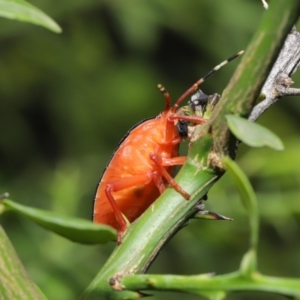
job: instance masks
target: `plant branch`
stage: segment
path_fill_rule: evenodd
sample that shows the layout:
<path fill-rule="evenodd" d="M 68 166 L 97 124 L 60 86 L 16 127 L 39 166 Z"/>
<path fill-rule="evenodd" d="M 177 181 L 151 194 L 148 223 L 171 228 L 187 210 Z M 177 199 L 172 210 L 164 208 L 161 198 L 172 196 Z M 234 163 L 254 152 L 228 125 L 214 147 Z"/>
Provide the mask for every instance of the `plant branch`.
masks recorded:
<path fill-rule="evenodd" d="M 262 89 L 262 95 L 265 99 L 256 105 L 249 116 L 249 120 L 254 121 L 267 109 L 272 105 L 276 103 L 281 97 L 287 96 L 291 96 L 300 95 L 300 89 L 290 88 L 290 86 L 293 82 L 290 77 L 295 73 L 300 66 L 300 34 L 294 26 L 291 31 L 288 35 L 286 39 L 283 47 Z"/>
<path fill-rule="evenodd" d="M 214 276 L 211 274 L 203 274 L 190 276 L 168 275 L 129 275 L 122 278 L 118 284 L 120 286 L 126 286 L 127 289 L 134 290 L 141 290 L 145 291 L 154 290 L 171 291 L 184 292 L 198 295 L 208 291 L 224 291 L 228 292 L 239 291 L 259 291 L 276 293 L 287 296 L 300 297 L 300 279 L 288 278 L 281 278 L 262 275 L 258 273 L 254 273 L 250 276 L 246 276 L 239 272 L 235 272 L 224 275 Z"/>

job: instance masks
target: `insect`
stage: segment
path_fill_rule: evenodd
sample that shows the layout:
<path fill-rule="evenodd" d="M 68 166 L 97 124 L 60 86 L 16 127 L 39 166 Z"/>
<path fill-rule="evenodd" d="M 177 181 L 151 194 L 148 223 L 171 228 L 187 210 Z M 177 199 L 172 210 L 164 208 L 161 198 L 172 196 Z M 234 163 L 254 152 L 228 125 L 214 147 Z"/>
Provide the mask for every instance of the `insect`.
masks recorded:
<path fill-rule="evenodd" d="M 188 101 L 188 105 L 178 108 L 177 114 L 184 116 L 202 117 L 206 120 L 209 118 L 215 106 L 218 102 L 220 98 L 220 95 L 216 93 L 212 95 L 207 95 L 202 92 L 199 88 L 198 90 L 193 96 L 192 94 L 191 100 Z M 182 138 L 190 138 L 194 130 L 194 126 L 198 124 L 196 118 L 196 123 L 190 120 L 188 121 L 184 119 L 179 119 L 177 123 L 177 129 L 179 133 Z"/>
<path fill-rule="evenodd" d="M 201 105 L 200 89 L 188 105 L 179 109 L 180 104 L 190 95 L 199 89 L 199 87 L 207 78 L 226 64 L 244 52 L 240 51 L 215 67 L 190 87 L 172 106 L 170 95 L 163 86 L 159 84 L 158 88 L 165 98 L 165 108 L 158 116 L 142 121 L 134 126 L 121 141 L 118 147 L 113 154 L 103 173 L 98 185 L 94 202 L 93 217 L 94 222 L 110 225 L 119 231 L 117 241 L 119 245 L 129 223 L 133 222 L 155 201 L 168 185 L 173 188 L 185 198 L 189 199 L 190 195 L 180 186 L 174 180 L 171 175 L 175 166 L 184 164 L 186 156 L 178 156 L 179 144 L 182 140 L 188 137 L 188 128 L 194 124 L 203 124 L 208 120 L 203 117 L 205 104 Z M 207 96 L 203 94 L 202 100 Z"/>

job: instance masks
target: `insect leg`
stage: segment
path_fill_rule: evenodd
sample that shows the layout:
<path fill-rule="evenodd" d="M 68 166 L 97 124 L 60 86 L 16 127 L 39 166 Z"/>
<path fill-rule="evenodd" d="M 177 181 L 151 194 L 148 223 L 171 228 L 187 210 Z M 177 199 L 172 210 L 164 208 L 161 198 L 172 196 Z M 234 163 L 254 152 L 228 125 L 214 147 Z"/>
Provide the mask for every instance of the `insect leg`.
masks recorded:
<path fill-rule="evenodd" d="M 172 177 L 167 171 L 164 166 L 164 161 L 159 154 L 155 153 L 150 153 L 150 158 L 156 165 L 158 169 L 161 174 L 173 188 L 185 198 L 188 200 L 190 197 L 190 195 L 181 188 L 175 181 Z M 169 164 L 167 165 L 175 165 L 178 163 L 174 163 L 170 164 L 172 160 L 173 159 L 169 159 Z M 178 160 L 179 164 L 181 164 L 182 160 L 182 158 Z"/>
<path fill-rule="evenodd" d="M 184 120 L 188 121 L 193 122 L 200 125 L 203 124 L 205 124 L 207 121 L 208 120 L 204 118 L 199 116 L 188 116 L 177 114 L 173 114 L 168 117 L 168 118 L 173 121 L 176 120 Z"/>
<path fill-rule="evenodd" d="M 168 159 L 162 159 L 162 166 L 167 166 L 182 165 L 185 163 L 186 159 L 185 155 L 180 157 L 176 157 Z M 160 192 L 160 194 L 162 194 L 166 188 L 166 186 L 163 180 L 162 181 L 162 177 L 161 173 L 156 171 L 156 172 L 151 173 L 153 174 L 153 180 Z"/>
<path fill-rule="evenodd" d="M 160 173 L 160 172 L 155 171 L 151 174 L 153 174 L 153 180 L 161 195 L 163 193 L 166 188 L 166 186 L 163 180 L 162 181 L 162 177 Z"/>
<path fill-rule="evenodd" d="M 141 185 L 148 184 L 152 179 L 152 175 L 146 174 L 144 175 L 137 175 L 120 179 L 110 183 L 107 183 L 105 190 L 106 195 L 109 202 L 111 206 L 117 220 L 120 226 L 120 229 L 118 233 L 118 244 L 122 243 L 121 242 L 121 239 L 127 228 L 127 221 L 123 215 L 116 202 L 112 194 L 114 192 L 120 191 L 129 188 L 139 185 Z"/>
<path fill-rule="evenodd" d="M 162 159 L 162 165 L 165 166 L 166 166 L 183 165 L 186 161 L 186 156 L 180 156 L 171 158 L 167 159 L 167 158 Z"/>

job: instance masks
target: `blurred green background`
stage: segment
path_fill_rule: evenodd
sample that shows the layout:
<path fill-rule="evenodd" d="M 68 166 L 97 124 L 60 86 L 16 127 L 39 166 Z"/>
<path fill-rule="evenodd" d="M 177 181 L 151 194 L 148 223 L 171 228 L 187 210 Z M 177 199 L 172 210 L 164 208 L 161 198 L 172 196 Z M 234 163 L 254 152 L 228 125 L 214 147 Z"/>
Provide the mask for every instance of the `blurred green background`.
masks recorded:
<path fill-rule="evenodd" d="M 217 64 L 236 52 L 246 48 L 264 12 L 260 0 L 243 0 L 212 1 L 208 0 L 123 0 L 105 1 L 85 0 L 53 2 L 44 0 L 31 2 L 55 19 L 64 30 L 60 36 L 40 27 L 0 18 L 0 95 L 1 99 L 0 120 L 0 176 L 1 192 L 10 191 L 11 198 L 20 203 L 87 219 L 91 218 L 94 192 L 103 169 L 121 139 L 129 128 L 142 119 L 156 115 L 163 109 L 164 100 L 155 85 L 162 82 L 175 100 L 195 81 Z M 287 149 L 281 153 L 268 149 L 250 149 L 242 145 L 238 157 L 238 162 L 249 176 L 258 196 L 262 222 L 259 256 L 259 265 L 262 272 L 276 276 L 300 277 L 300 208 L 299 204 L 300 188 L 300 147 L 299 132 L 300 97 L 284 98 L 260 118 L 259 123 L 264 124 L 280 136 Z M 234 222 L 193 221 L 168 243 L 149 270 L 153 273 L 193 274 L 209 272 L 226 273 L 238 268 L 241 257 L 248 247 L 248 219 L 230 179 L 226 174 L 210 192 L 206 208 L 234 218 Z M 101 267 L 114 247 L 113 243 L 104 247 L 76 245 L 44 230 L 11 212 L 2 216 L 1 221 L 31 277 L 50 299 L 61 300 L 75 299 L 86 287 Z M 239 61 L 235 61 L 209 79 L 203 86 L 205 93 L 222 92 Z M 276 295 L 240 293 L 230 295 L 229 299 L 285 299 Z M 182 299 L 182 295 L 171 293 L 155 293 L 153 299 Z M 298 86 L 300 74 L 292 77 Z M 188 294 L 184 299 L 200 299 Z"/>

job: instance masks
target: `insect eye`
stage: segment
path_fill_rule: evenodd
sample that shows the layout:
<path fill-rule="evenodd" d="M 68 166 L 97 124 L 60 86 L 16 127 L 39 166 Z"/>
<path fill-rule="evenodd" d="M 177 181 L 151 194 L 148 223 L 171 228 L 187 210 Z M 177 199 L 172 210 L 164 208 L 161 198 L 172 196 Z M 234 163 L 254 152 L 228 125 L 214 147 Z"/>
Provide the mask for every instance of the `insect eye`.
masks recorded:
<path fill-rule="evenodd" d="M 188 137 L 188 122 L 183 120 L 179 120 L 176 126 L 177 126 L 177 130 L 180 136 L 180 137 L 184 139 Z"/>

